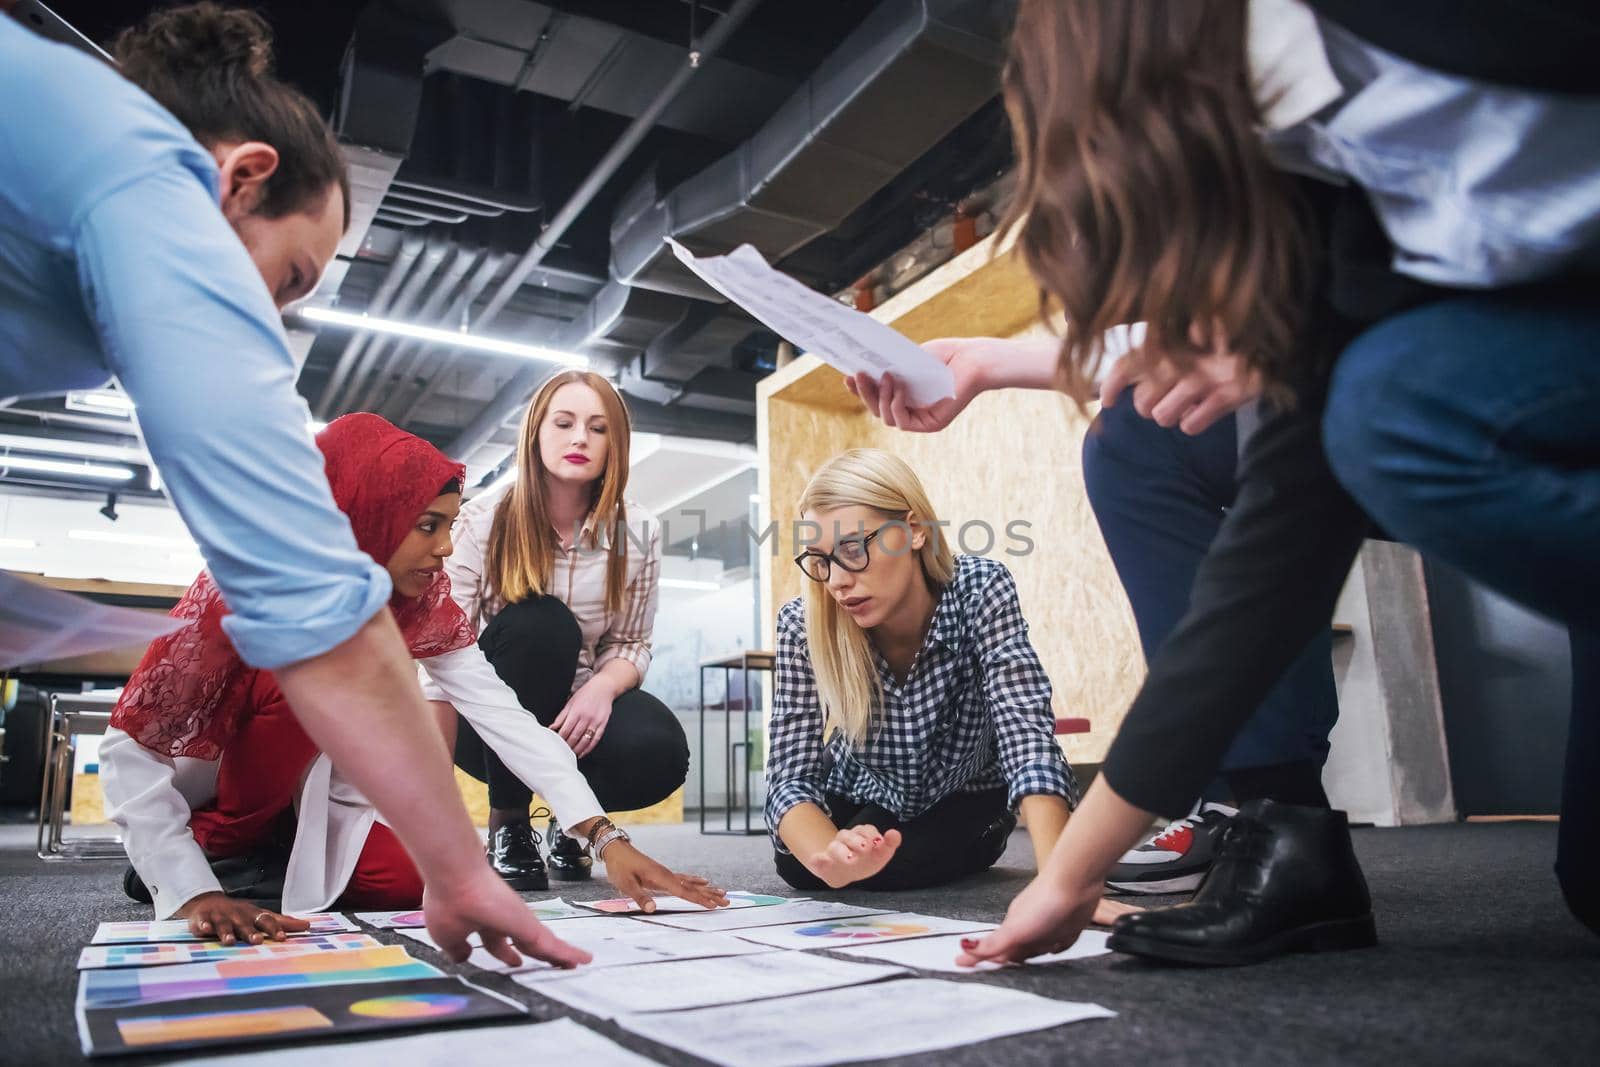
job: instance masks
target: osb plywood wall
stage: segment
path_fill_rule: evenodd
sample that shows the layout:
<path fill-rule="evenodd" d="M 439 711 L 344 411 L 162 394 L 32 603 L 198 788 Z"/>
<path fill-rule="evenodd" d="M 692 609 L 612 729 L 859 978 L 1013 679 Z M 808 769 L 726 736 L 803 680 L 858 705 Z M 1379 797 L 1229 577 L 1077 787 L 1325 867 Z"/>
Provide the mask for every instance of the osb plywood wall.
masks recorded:
<path fill-rule="evenodd" d="M 1145 672 L 1132 617 L 1084 493 L 1080 456 L 1088 421 L 1066 397 L 1046 392 L 1012 391 L 982 395 L 948 429 L 936 434 L 910 434 L 883 426 L 844 387 L 839 373 L 812 357 L 804 357 L 764 381 L 759 398 L 763 522 L 776 521 L 780 540 L 777 559 L 763 577 L 763 612 L 771 627 L 781 604 L 800 593 L 803 577 L 789 561 L 794 554 L 794 505 L 812 471 L 831 456 L 853 447 L 881 448 L 899 454 L 916 470 L 952 536 L 968 521 L 983 521 L 995 530 L 998 542 L 988 554 L 1004 562 L 1015 576 L 1034 643 L 1055 687 L 1055 714 L 1090 718 L 1093 732 L 1064 739 L 1069 759 L 1100 762 Z M 1012 256 L 993 257 L 987 242 L 963 254 L 873 313 L 918 342 L 941 336 L 1011 336 L 1038 331 L 1035 290 Z M 1007 523 L 1026 521 L 1032 552 L 1010 556 L 1024 547 L 1006 537 Z M 966 547 L 980 551 L 985 537 L 973 527 Z"/>

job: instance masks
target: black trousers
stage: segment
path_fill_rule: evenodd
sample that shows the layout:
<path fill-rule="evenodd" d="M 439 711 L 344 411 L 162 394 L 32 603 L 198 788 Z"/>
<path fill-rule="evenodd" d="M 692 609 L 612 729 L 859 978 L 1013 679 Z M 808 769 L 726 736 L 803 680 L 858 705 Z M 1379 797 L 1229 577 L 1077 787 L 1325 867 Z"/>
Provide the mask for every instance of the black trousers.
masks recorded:
<path fill-rule="evenodd" d="M 829 794 L 826 801 L 838 828 L 870 825 L 881 831 L 898 829 L 903 841 L 890 862 L 877 874 L 850 887 L 872 890 L 908 890 L 944 884 L 992 867 L 1004 852 L 1011 832 L 1018 823 L 1014 812 L 1009 808 L 1004 788 L 980 792 L 953 794 L 913 820 L 903 820 L 879 805 L 863 803 L 842 795 Z M 812 873 L 794 855 L 775 851 L 776 870 L 789 885 L 802 890 L 828 890 L 828 885 Z"/>
<path fill-rule="evenodd" d="M 662 701 L 636 688 L 617 697 L 606 729 L 594 749 L 577 764 L 606 811 L 622 811 L 646 807 L 664 799 L 685 783 L 689 760 L 688 742 L 681 726 Z M 539 723 L 548 727 L 567 704 L 578 661 L 582 633 L 569 609 L 556 597 L 543 596 L 507 606 L 493 618 L 480 637 L 478 644 L 501 679 L 514 691 L 523 708 Z M 464 771 L 487 784 L 491 808 L 527 810 L 533 793 L 493 752 L 463 718 L 458 724 L 454 763 Z"/>

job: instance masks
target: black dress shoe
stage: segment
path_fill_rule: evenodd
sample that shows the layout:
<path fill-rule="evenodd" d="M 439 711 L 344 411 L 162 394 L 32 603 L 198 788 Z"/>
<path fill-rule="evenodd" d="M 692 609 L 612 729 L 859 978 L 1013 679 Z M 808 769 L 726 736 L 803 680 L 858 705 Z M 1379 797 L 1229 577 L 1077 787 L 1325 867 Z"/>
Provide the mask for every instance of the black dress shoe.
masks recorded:
<path fill-rule="evenodd" d="M 593 861 L 587 844 L 565 834 L 553 818 L 548 826 L 551 845 L 548 861 L 550 877 L 558 881 L 581 881 L 591 878 Z"/>
<path fill-rule="evenodd" d="M 1215 861 L 1192 901 L 1178 906 L 1126 915 L 1117 920 L 1107 946 L 1113 950 L 1144 957 L 1199 965 L 1241 965 L 1259 962 L 1288 952 L 1350 949 L 1372 946 L 1377 940 L 1368 889 L 1353 851 L 1345 813 L 1259 800 L 1245 804 L 1224 834 Z"/>
<path fill-rule="evenodd" d="M 492 867 L 512 889 L 520 891 L 548 890 L 548 875 L 541 854 L 541 837 L 528 822 L 517 822 L 492 831 L 489 837 L 487 853 Z"/>

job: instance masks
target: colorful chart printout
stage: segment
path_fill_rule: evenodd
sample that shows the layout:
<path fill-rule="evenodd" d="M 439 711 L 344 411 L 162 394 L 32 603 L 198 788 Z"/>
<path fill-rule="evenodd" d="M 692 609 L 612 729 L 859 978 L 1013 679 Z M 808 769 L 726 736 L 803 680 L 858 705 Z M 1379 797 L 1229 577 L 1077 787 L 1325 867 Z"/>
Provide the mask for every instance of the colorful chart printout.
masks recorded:
<path fill-rule="evenodd" d="M 860 943 L 890 941 L 954 933 L 968 933 L 992 929 L 992 924 L 964 921 L 910 913 L 885 914 L 735 931 L 734 936 L 756 943 L 787 949 L 814 949 L 837 948 Z"/>
<path fill-rule="evenodd" d="M 193 963 L 162 967 L 89 970 L 80 973 L 79 999 L 86 1007 L 93 1008 L 255 992 L 270 989 L 436 977 L 442 973 L 435 967 L 409 956 L 404 946 L 383 946 L 372 949 L 356 949 L 272 958 L 239 959 L 214 963 Z"/>
<path fill-rule="evenodd" d="M 440 977 L 419 980 L 347 985 L 326 985 L 141 1005 L 95 1008 L 79 1005 L 78 1018 L 83 1053 L 93 1056 L 154 1052 L 209 1046 L 226 1046 L 230 1052 L 251 1041 L 304 1037 L 319 1038 L 354 1032 L 442 1025 L 499 1018 L 512 1019 L 526 1014 L 521 1005 L 478 988 L 458 978 Z"/>
<path fill-rule="evenodd" d="M 77 969 L 136 967 L 276 957 L 337 950 L 382 947 L 381 942 L 366 933 L 341 933 L 290 938 L 283 941 L 269 941 L 258 945 L 246 944 L 223 945 L 217 942 L 155 943 L 87 946 L 81 950 Z"/>
<path fill-rule="evenodd" d="M 190 932 L 187 920 L 161 920 L 153 921 L 101 922 L 92 941 L 94 945 L 166 942 L 200 942 L 208 940 Z M 289 936 L 304 936 L 345 932 L 359 932 L 359 928 L 341 913 L 318 913 L 296 917 L 311 920 L 310 930 Z"/>

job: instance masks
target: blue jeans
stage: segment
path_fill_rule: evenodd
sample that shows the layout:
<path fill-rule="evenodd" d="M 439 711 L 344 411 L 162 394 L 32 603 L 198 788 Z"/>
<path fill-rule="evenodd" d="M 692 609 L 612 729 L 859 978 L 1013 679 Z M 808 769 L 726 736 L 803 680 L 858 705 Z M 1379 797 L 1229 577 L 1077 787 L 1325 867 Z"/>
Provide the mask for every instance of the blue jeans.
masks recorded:
<path fill-rule="evenodd" d="M 1600 319 L 1592 291 L 1582 296 L 1512 290 L 1446 299 L 1388 318 L 1359 336 L 1339 358 L 1323 420 L 1323 444 L 1334 475 L 1356 501 L 1393 536 L 1454 565 L 1483 583 L 1568 625 L 1572 637 L 1574 695 L 1559 835 L 1557 873 L 1573 912 L 1600 933 L 1600 747 Z"/>
<path fill-rule="evenodd" d="M 1126 396 L 1121 403 L 1102 411 L 1084 441 L 1083 466 L 1088 497 L 1131 606 L 1145 657 L 1149 662 L 1188 611 L 1195 575 L 1237 494 L 1238 442 L 1234 418 L 1224 419 L 1200 435 L 1191 436 L 1139 416 Z M 1328 737 L 1339 713 L 1331 660 L 1331 632 L 1326 628 L 1302 652 L 1232 742 L 1220 767 L 1224 772 L 1302 762 L 1321 767 L 1328 753 Z"/>

